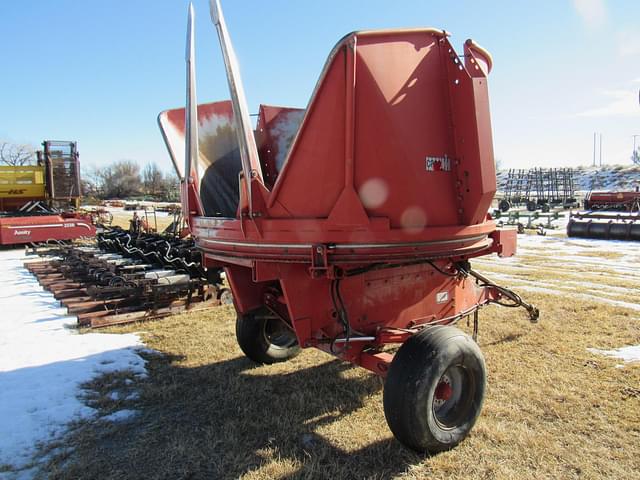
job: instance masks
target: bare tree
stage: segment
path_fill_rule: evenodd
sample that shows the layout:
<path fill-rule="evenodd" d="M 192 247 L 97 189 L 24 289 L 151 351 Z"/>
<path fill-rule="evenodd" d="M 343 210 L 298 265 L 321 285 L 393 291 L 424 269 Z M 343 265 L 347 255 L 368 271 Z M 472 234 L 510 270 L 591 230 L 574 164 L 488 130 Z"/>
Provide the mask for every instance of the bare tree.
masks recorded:
<path fill-rule="evenodd" d="M 140 168 L 134 161 L 128 160 L 121 160 L 109 166 L 97 170 L 95 173 L 99 189 L 105 198 L 126 198 L 141 193 L 142 187 L 140 176 Z"/>
<path fill-rule="evenodd" d="M 149 163 L 144 169 L 142 175 L 142 180 L 145 192 L 145 193 L 154 197 L 159 197 L 163 196 L 164 190 L 164 180 L 162 172 L 155 163 Z"/>
<path fill-rule="evenodd" d="M 172 170 L 166 174 L 163 180 L 164 187 L 163 190 L 163 200 L 175 202 L 180 200 L 180 181 L 178 176 L 174 170 Z"/>
<path fill-rule="evenodd" d="M 19 166 L 31 164 L 34 157 L 34 151 L 32 147 L 28 145 L 22 145 L 5 142 L 0 142 L 0 163 L 12 166 Z"/>
<path fill-rule="evenodd" d="M 640 165 L 640 149 L 633 151 L 631 158 L 632 163 L 635 165 Z"/>
<path fill-rule="evenodd" d="M 82 179 L 81 182 L 82 195 L 86 198 L 89 197 L 98 198 L 100 192 L 96 183 L 85 175 Z"/>

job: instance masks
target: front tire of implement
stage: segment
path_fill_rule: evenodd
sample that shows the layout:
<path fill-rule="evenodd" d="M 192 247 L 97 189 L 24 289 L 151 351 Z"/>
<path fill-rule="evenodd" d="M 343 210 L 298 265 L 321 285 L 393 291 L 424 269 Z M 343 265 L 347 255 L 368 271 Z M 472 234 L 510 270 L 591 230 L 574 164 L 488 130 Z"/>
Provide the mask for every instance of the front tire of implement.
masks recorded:
<path fill-rule="evenodd" d="M 388 425 L 397 439 L 406 446 L 416 451 L 434 453 L 452 449 L 465 438 L 475 423 L 481 411 L 486 383 L 486 368 L 482 353 L 471 337 L 455 327 L 447 326 L 435 326 L 427 328 L 408 339 L 397 352 L 387 374 L 383 396 L 384 410 Z"/>
<path fill-rule="evenodd" d="M 233 295 L 230 289 L 228 288 L 223 288 L 218 291 L 217 295 L 217 299 L 219 300 L 221 305 L 233 305 Z"/>
<path fill-rule="evenodd" d="M 236 335 L 239 346 L 245 355 L 256 363 L 265 364 L 272 364 L 289 360 L 298 354 L 300 350 L 295 334 L 279 319 L 270 314 L 266 309 L 259 309 L 247 314 L 238 313 L 236 324 Z"/>

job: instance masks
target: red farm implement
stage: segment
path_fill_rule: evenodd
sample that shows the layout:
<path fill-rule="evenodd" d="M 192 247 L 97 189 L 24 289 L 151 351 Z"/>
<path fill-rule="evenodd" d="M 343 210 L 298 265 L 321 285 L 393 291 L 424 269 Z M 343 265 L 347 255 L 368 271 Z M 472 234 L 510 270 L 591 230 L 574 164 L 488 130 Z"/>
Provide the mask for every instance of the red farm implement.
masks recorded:
<path fill-rule="evenodd" d="M 585 198 L 584 203 L 585 211 L 572 214 L 567 226 L 567 236 L 572 237 L 579 237 L 612 240 L 631 240 L 640 241 L 640 193 L 636 187 L 636 191 L 601 191 L 589 192 Z"/>
<path fill-rule="evenodd" d="M 81 197 L 79 157 L 76 142 L 44 141 L 42 151 L 38 151 L 38 161 L 36 166 L 0 166 L 0 245 L 33 244 L 53 241 L 58 242 L 95 236 L 96 229 L 90 216 L 76 212 Z"/>
<path fill-rule="evenodd" d="M 187 108 L 162 112 L 158 119 L 170 154 L 183 183 L 183 208 L 193 236 L 208 267 L 223 266 L 232 289 L 237 315 L 236 332 L 240 347 L 251 360 L 266 364 L 287 360 L 306 347 L 314 347 L 385 377 L 384 410 L 390 429 L 403 444 L 420 451 L 439 451 L 453 447 L 467 435 L 479 414 L 483 400 L 486 376 L 483 355 L 471 337 L 450 325 L 471 316 L 477 328 L 479 307 L 491 303 L 525 307 L 535 322 L 539 312 L 513 292 L 495 284 L 471 268 L 470 259 L 494 253 L 509 257 L 516 252 L 516 230 L 499 228 L 487 214 L 496 186 L 486 75 L 493 64 L 488 53 L 470 40 L 465 43 L 463 57 L 456 54 L 445 31 L 430 28 L 354 32 L 342 38 L 331 52 L 306 110 L 261 105 L 255 132 L 251 124 L 236 61 L 218 2 L 212 1 L 212 17 L 220 39 L 232 100 L 196 106 L 192 14 L 190 10 L 187 58 Z"/>

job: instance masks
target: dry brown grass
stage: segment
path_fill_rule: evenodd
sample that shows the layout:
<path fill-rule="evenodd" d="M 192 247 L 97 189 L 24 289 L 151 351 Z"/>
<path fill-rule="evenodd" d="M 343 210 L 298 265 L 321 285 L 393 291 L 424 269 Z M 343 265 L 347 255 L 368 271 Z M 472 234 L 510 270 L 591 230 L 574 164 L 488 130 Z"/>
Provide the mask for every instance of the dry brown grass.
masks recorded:
<path fill-rule="evenodd" d="M 594 478 L 636 479 L 640 464 L 640 366 L 631 364 L 616 369 L 618 361 L 588 352 L 587 347 L 611 348 L 640 343 L 640 314 L 633 310 L 571 297 L 535 293 L 523 295 L 543 311 L 540 325 L 530 325 L 522 311 L 490 306 L 482 311 L 480 345 L 485 355 L 489 374 L 487 395 L 481 417 L 468 438 L 454 450 L 434 456 L 417 455 L 397 443 L 386 426 L 381 401 L 382 383 L 367 371 L 341 363 L 311 348 L 286 364 L 257 367 L 242 356 L 234 337 L 234 311 L 226 306 L 203 313 L 186 314 L 155 322 L 111 329 L 116 332 L 140 331 L 148 346 L 164 354 L 148 356 L 149 378 L 136 385 L 141 396 L 133 400 L 112 400 L 107 396 L 115 389 L 121 389 L 127 374 L 99 379 L 88 385 L 87 402 L 105 414 L 121 408 L 134 408 L 140 413 L 128 422 L 108 423 L 97 421 L 79 423 L 56 449 L 47 468 L 49 478 L 168 478 L 212 479 L 371 478 L 447 479 L 452 478 Z M 481 270 L 498 271 L 502 264 L 485 261 Z M 529 268 L 526 254 L 518 263 Z"/>
<path fill-rule="evenodd" d="M 604 252 L 600 251 L 597 256 L 602 259 L 608 259 L 617 260 L 623 258 L 624 256 L 622 253 L 613 251 Z M 589 257 L 593 257 L 593 254 L 590 252 L 579 252 L 575 255 L 580 256 Z"/>

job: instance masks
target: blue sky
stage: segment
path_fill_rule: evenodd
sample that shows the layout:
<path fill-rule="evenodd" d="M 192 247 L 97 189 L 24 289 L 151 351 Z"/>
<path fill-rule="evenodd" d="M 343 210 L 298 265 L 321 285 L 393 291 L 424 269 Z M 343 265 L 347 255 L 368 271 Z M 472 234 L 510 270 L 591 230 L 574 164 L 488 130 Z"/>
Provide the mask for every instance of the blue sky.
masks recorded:
<path fill-rule="evenodd" d="M 239 58 L 251 112 L 260 102 L 305 107 L 328 52 L 339 38 L 351 30 L 392 27 L 431 26 L 449 30 L 460 54 L 464 40 L 471 37 L 491 52 L 495 60 L 489 83 L 496 155 L 504 167 L 552 166 L 589 164 L 592 160 L 593 131 L 602 132 L 604 163 L 629 163 L 633 134 L 640 134 L 640 108 L 637 97 L 640 86 L 640 1 L 632 0 L 448 1 L 291 1 L 223 0 L 224 14 Z M 171 165 L 156 125 L 158 111 L 184 104 L 184 59 L 187 1 L 179 0 L 0 0 L 0 139 L 37 145 L 44 139 L 78 140 L 83 166 L 103 165 L 119 159 L 133 159 L 142 165 L 154 161 L 167 170 Z M 228 95 L 217 39 L 209 18 L 208 0 L 195 0 L 199 102 L 226 99 Z"/>

